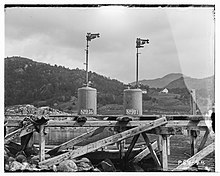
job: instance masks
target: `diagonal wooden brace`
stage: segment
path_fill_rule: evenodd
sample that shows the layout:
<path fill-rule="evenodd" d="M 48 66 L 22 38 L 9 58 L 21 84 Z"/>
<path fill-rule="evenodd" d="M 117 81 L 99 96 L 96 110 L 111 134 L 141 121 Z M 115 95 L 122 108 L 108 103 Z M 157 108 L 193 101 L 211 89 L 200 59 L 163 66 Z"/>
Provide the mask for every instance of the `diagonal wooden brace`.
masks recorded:
<path fill-rule="evenodd" d="M 146 156 L 150 154 L 150 152 L 149 148 L 147 148 L 145 149 L 137 155 L 136 155 L 132 161 L 134 162 L 132 163 L 138 163 L 140 161 Z M 158 145 L 156 140 L 152 145 L 151 143 L 153 150 L 156 150 Z"/>
<path fill-rule="evenodd" d="M 32 131 L 32 133 L 35 129 L 33 124 L 31 124 L 25 127 L 20 128 L 10 133 L 5 136 L 4 143 L 6 144 L 17 137 L 19 137 L 21 133 L 23 133 L 25 131 Z"/>
<path fill-rule="evenodd" d="M 153 148 L 148 137 L 145 133 L 142 133 L 142 135 L 145 141 L 150 152 L 152 157 L 155 162 L 155 164 L 158 166 L 156 167 L 161 167 L 161 165 L 160 161 L 157 156 L 156 153 Z"/>
<path fill-rule="evenodd" d="M 134 136 L 128 149 L 125 155 L 125 160 L 127 161 L 129 158 L 129 156 L 131 152 L 135 145 L 135 144 L 137 141 L 140 135 L 141 134 L 138 134 Z"/>
<path fill-rule="evenodd" d="M 89 144 L 85 146 L 79 148 L 75 150 L 65 153 L 49 159 L 43 161 L 39 163 L 39 166 L 45 165 L 50 166 L 57 164 L 69 158 L 75 158 L 91 152 L 96 150 L 102 147 L 115 143 L 127 138 L 132 137 L 143 132 L 150 130 L 161 125 L 163 125 L 167 123 L 167 121 L 165 117 L 162 117 L 162 118 L 152 121 L 146 124 L 141 125 L 137 127 L 130 129 L 114 135 Z"/>
<path fill-rule="evenodd" d="M 197 163 L 203 158 L 210 154 L 211 153 L 215 150 L 215 142 L 212 143 L 200 151 L 190 158 L 185 162 L 184 162 L 176 168 L 171 171 L 181 171 L 186 170 L 192 166 Z"/>

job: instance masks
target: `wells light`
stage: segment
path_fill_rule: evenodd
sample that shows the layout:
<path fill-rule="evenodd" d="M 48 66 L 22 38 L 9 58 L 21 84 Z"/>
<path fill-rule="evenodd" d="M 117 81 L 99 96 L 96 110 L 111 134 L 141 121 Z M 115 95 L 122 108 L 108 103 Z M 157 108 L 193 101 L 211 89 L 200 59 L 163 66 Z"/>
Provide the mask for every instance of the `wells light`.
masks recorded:
<path fill-rule="evenodd" d="M 138 54 L 140 54 L 138 51 L 139 48 L 143 48 L 145 44 L 149 44 L 149 39 L 145 39 L 137 38 L 136 41 L 136 46 L 137 50 L 136 57 L 136 86 L 138 89 Z"/>
<path fill-rule="evenodd" d="M 88 57 L 89 45 L 89 41 L 93 40 L 91 39 L 99 38 L 100 36 L 100 34 L 98 33 L 93 33 L 95 34 L 89 33 L 87 33 L 86 38 L 87 43 L 86 48 L 86 64 L 85 62 L 86 68 L 86 86 L 89 86 L 88 73 Z"/>

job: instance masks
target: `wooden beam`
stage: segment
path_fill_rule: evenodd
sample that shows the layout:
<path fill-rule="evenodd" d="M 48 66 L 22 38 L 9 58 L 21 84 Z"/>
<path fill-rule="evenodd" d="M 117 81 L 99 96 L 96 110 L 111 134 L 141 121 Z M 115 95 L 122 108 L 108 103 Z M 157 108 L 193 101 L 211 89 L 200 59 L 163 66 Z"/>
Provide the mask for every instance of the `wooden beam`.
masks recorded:
<path fill-rule="evenodd" d="M 200 151 L 190 158 L 185 162 L 184 162 L 180 165 L 171 171 L 182 171 L 186 170 L 196 163 L 197 163 L 202 159 L 211 153 L 215 150 L 215 142 L 212 143 Z"/>
<path fill-rule="evenodd" d="M 202 120 L 198 122 L 199 123 L 193 121 L 187 120 L 180 121 L 178 120 L 174 120 L 172 121 L 168 121 L 168 123 L 164 126 L 167 127 L 207 127 L 205 120 Z"/>
<path fill-rule="evenodd" d="M 40 125 L 39 134 L 39 158 L 41 162 L 45 160 L 45 138 L 44 129 L 44 125 Z"/>
<path fill-rule="evenodd" d="M 149 148 L 147 148 L 145 149 L 137 155 L 136 155 L 132 161 L 134 163 L 138 163 L 140 161 L 146 156 L 150 154 L 150 152 Z M 152 145 L 151 143 L 151 145 L 154 151 L 155 150 L 156 150 L 158 146 L 156 145 L 158 145 L 156 140 Z"/>
<path fill-rule="evenodd" d="M 4 141 L 5 144 L 9 142 L 17 137 L 19 137 L 22 132 L 26 130 L 30 131 L 34 131 L 35 129 L 33 124 L 31 124 L 25 127 L 20 128 L 6 135 Z"/>
<path fill-rule="evenodd" d="M 157 156 L 156 153 L 153 148 L 148 137 L 145 133 L 142 133 L 142 135 L 145 141 L 150 152 L 152 157 L 155 162 L 155 164 L 158 166 L 156 167 L 161 167 L 161 165 L 160 161 Z"/>
<path fill-rule="evenodd" d="M 76 121 L 64 120 L 61 121 L 57 120 L 49 120 L 45 126 L 46 127 L 97 127 L 101 126 L 112 127 L 116 126 L 133 127 L 141 125 L 144 123 L 148 123 L 153 121 L 152 120 L 130 121 L 126 123 L 122 122 L 112 121 L 101 120 L 95 121 L 88 121 L 84 123 L 77 123 Z M 201 128 L 207 127 L 205 120 L 202 120 L 198 122 L 199 123 L 193 121 L 187 120 L 171 120 L 170 122 L 169 120 L 165 126 L 165 127 L 169 128 L 170 127 L 183 127 L 198 128 L 203 127 Z M 8 120 L 8 124 L 7 127 L 18 127 L 21 120 Z"/>
<path fill-rule="evenodd" d="M 125 160 L 128 160 L 129 158 L 129 156 L 131 152 L 135 145 L 135 144 L 137 141 L 140 135 L 141 134 L 138 134 L 134 136 L 128 149 L 125 155 Z"/>
<path fill-rule="evenodd" d="M 65 153 L 60 155 L 41 162 L 39 164 L 40 166 L 44 165 L 51 166 L 55 164 L 59 163 L 71 157 L 71 158 L 75 158 L 81 156 L 85 154 L 96 150 L 100 148 L 120 141 L 127 138 L 141 133 L 159 126 L 167 123 L 167 122 L 166 118 L 163 117 L 161 118 L 146 124 L 142 124 L 141 126 L 133 128 L 106 138 L 89 144 L 72 151 Z"/>
<path fill-rule="evenodd" d="M 77 137 L 70 140 L 64 143 L 59 145 L 51 150 L 48 151 L 47 154 L 54 155 L 59 152 L 66 149 L 71 147 L 71 148 L 75 145 L 92 136 L 96 136 L 94 135 L 98 134 L 103 131 L 105 127 L 93 127 L 95 128 L 91 129 L 87 132 L 78 136 Z"/>
<path fill-rule="evenodd" d="M 183 114 L 181 115 L 166 115 L 167 119 L 170 120 L 190 120 L 192 117 L 193 119 L 196 118 L 201 120 L 207 117 L 204 115 L 195 115 Z M 108 118 L 116 120 L 119 117 L 124 116 L 126 115 L 86 115 L 89 121 L 92 118 L 96 118 L 102 120 L 105 118 Z M 160 118 L 160 115 L 138 115 L 140 116 L 132 117 L 133 120 L 154 120 Z M 62 117 L 73 117 L 73 119 L 75 119 L 80 115 L 73 115 L 75 114 L 70 115 L 64 114 L 58 114 L 56 115 L 49 115 L 48 119 L 49 118 L 51 119 L 57 117 L 55 118 Z M 35 115 L 33 114 L 5 114 L 6 119 L 9 116 L 13 117 L 14 116 L 21 117 L 25 117 L 31 115 Z"/>
<path fill-rule="evenodd" d="M 202 150 L 207 140 L 209 134 L 209 130 L 207 129 L 200 144 L 197 151 L 200 152 L 198 151 Z"/>
<path fill-rule="evenodd" d="M 162 137 L 162 158 L 161 156 L 162 162 L 162 167 L 163 171 L 167 171 L 168 169 L 168 155 L 167 150 L 168 152 L 167 147 L 167 137 L 168 136 L 164 135 Z"/>

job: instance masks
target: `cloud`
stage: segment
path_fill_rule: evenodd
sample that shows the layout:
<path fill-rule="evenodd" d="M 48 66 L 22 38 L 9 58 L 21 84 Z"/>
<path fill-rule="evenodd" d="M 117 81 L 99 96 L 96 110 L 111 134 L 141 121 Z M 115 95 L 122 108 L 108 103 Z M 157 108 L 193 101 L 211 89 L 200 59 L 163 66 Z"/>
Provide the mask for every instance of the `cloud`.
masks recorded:
<path fill-rule="evenodd" d="M 140 62 L 140 79 L 154 78 L 159 77 L 172 72 L 179 72 L 184 71 L 187 75 L 195 77 L 208 76 L 214 73 L 213 69 L 214 61 L 212 51 L 214 47 L 212 35 L 214 30 L 213 15 L 212 8 L 129 8 L 122 6 L 109 6 L 111 7 L 89 8 L 78 8 L 74 7 L 68 8 L 14 8 L 6 9 L 5 16 L 5 50 L 6 56 L 17 55 L 36 58 L 37 61 L 46 62 L 73 68 L 84 68 L 85 57 L 86 37 L 87 32 L 100 32 L 100 38 L 92 40 L 89 44 L 89 66 L 91 70 L 110 77 L 118 79 L 125 82 L 132 82 L 135 78 L 135 73 L 136 53 L 135 42 L 137 37 L 146 38 L 150 38 L 150 44 L 141 49 Z M 192 65 L 198 62 L 197 68 L 193 70 Z"/>

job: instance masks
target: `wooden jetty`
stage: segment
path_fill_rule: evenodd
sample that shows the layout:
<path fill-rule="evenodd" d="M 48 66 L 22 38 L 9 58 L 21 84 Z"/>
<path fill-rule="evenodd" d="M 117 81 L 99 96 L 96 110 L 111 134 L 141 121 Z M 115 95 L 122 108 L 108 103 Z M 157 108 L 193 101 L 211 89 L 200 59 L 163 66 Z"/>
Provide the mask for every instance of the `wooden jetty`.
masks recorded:
<path fill-rule="evenodd" d="M 40 161 L 39 166 L 53 166 L 69 158 L 76 158 L 86 154 L 93 153 L 112 144 L 117 144 L 120 159 L 128 163 L 130 162 L 137 163 L 141 161 L 146 155 L 151 155 L 156 167 L 161 171 L 185 171 L 211 153 L 215 151 L 215 144 L 214 142 L 206 146 L 207 139 L 209 134 L 209 130 L 206 124 L 205 120 L 209 121 L 206 116 L 200 115 L 166 115 L 162 116 L 158 115 L 144 115 L 136 117 L 122 116 L 124 115 L 118 116 L 114 115 L 110 116 L 98 115 L 89 116 L 67 115 L 59 115 L 59 117 L 68 117 L 72 120 L 53 120 L 52 116 L 48 117 L 49 120 L 41 124 L 28 124 L 30 125 L 20 127 L 22 119 L 18 120 L 8 120 L 7 127 L 12 128 L 12 127 L 16 130 L 5 135 L 5 144 L 17 137 L 22 136 L 24 137 L 31 132 L 39 132 L 39 155 Z M 184 135 L 183 130 L 187 130 L 190 137 L 191 152 L 189 158 L 175 168 L 169 168 L 168 158 L 171 153 L 170 150 L 171 143 L 170 136 L 180 135 Z M 75 127 L 84 128 L 93 127 L 90 130 L 53 148 L 46 152 L 45 138 L 46 136 L 45 129 L 53 127 Z M 77 144 L 101 133 L 105 127 L 113 127 L 115 133 L 110 136 L 95 141 L 86 145 L 75 148 Z M 135 146 L 141 135 L 144 140 L 147 147 L 141 151 L 135 156 L 131 156 L 131 152 L 135 150 Z M 197 133 L 204 130 L 204 135 L 199 145 L 198 143 L 197 138 Z M 157 141 L 151 143 L 149 136 L 153 134 L 158 137 Z M 124 141 L 129 138 L 133 138 L 132 139 L 127 149 L 125 149 Z M 26 140 L 25 146 L 33 144 L 34 140 Z M 50 154 L 50 159 L 45 159 L 45 154 Z M 66 153 L 59 153 L 62 151 L 68 150 Z M 199 147 L 195 147 L 197 143 Z"/>

